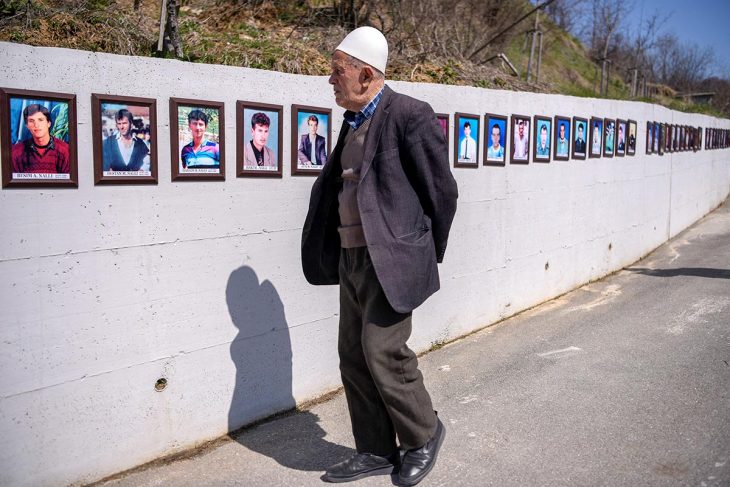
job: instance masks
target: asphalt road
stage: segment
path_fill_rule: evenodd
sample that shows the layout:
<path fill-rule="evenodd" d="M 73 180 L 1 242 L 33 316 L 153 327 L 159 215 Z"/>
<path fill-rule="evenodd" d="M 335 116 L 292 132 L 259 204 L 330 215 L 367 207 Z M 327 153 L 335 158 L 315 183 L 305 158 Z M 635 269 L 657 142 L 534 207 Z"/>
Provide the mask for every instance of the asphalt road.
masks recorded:
<path fill-rule="evenodd" d="M 426 355 L 420 359 L 428 387 L 448 432 L 436 467 L 420 486 L 730 486 L 730 202 L 726 204 L 643 260 L 618 273 Z M 286 415 L 245 431 L 236 438 L 186 459 L 133 472 L 102 485 L 118 486 L 318 486 L 323 469 L 353 452 L 345 399 L 342 394 L 303 413 Z M 389 476 L 365 479 L 353 485 L 385 486 L 394 484 Z"/>

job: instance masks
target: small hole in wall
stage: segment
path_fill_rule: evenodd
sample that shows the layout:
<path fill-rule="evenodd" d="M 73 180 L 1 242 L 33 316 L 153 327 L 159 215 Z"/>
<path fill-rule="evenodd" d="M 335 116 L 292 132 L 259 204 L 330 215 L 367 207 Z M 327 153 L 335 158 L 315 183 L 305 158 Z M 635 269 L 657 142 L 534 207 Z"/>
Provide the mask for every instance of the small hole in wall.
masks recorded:
<path fill-rule="evenodd" d="M 608 248 L 608 250 L 612 250 L 612 243 L 609 243 Z"/>
<path fill-rule="evenodd" d="M 544 267 L 546 271 L 549 269 L 549 262 L 546 262 Z"/>
<path fill-rule="evenodd" d="M 159 392 L 163 391 L 166 387 L 167 385 L 167 381 L 165 378 L 161 378 L 156 381 L 155 388 L 155 390 Z"/>

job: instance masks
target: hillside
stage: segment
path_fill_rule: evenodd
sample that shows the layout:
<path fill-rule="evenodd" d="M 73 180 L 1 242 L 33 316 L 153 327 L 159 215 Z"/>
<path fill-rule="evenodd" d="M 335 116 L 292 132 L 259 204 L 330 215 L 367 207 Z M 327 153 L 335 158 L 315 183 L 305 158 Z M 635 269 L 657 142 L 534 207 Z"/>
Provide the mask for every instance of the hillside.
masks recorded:
<path fill-rule="evenodd" d="M 330 53 L 348 30 L 333 21 L 331 12 L 326 9 L 312 8 L 310 3 L 302 1 L 255 2 L 258 6 L 241 6 L 234 0 L 185 0 L 179 12 L 179 24 L 185 59 L 193 62 L 222 64 L 312 75 L 328 75 Z M 489 49 L 485 60 L 503 51 L 519 72 L 519 78 L 500 60 L 472 62 L 464 56 L 416 55 L 408 49 L 391 49 L 388 79 L 463 85 L 525 91 L 560 93 L 581 96 L 595 96 L 596 76 L 601 76 L 580 42 L 557 27 L 546 16 L 541 15 L 541 28 L 544 32 L 542 62 L 539 82 L 526 83 L 525 79 L 530 45 L 524 33 L 533 27 L 534 15 L 519 23 Z M 34 45 L 63 47 L 141 56 L 155 56 L 159 32 L 160 0 L 141 0 L 138 12 L 133 9 L 134 0 L 6 0 L 0 7 L 0 40 Z M 610 82 L 608 96 L 612 98 L 628 98 L 628 87 L 615 75 Z M 510 5 L 514 16 L 528 12 L 532 6 L 525 0 Z M 662 100 L 674 108 L 688 109 L 672 100 Z M 420 26 L 413 25 L 414 35 L 425 35 L 417 32 Z"/>

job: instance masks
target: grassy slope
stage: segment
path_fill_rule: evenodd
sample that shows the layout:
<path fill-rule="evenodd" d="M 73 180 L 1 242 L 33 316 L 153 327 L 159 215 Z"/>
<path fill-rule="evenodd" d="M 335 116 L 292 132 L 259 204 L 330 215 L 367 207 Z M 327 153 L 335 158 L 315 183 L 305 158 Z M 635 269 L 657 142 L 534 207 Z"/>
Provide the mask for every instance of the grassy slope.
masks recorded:
<path fill-rule="evenodd" d="M 270 3 L 253 10 L 220 5 L 214 0 L 186 0 L 180 12 L 179 22 L 186 58 L 194 62 L 223 64 L 311 75 L 327 75 L 329 70 L 329 54 L 345 33 L 343 29 L 320 22 L 301 23 L 301 19 L 313 14 L 305 7 L 273 8 Z M 142 11 L 133 13 L 131 0 L 32 0 L 33 9 L 27 13 L 27 0 L 6 0 L 0 9 L 0 40 L 46 46 L 54 46 L 134 55 L 155 56 L 159 24 L 159 0 L 142 0 Z M 524 82 L 529 54 L 529 42 L 525 43 L 524 31 L 532 27 L 532 20 L 525 21 L 514 29 L 514 35 L 507 45 L 506 54 L 521 73 L 521 78 L 516 77 L 495 62 L 485 67 L 451 60 L 433 59 L 415 66 L 391 55 L 389 79 L 466 85 L 526 91 L 552 92 L 578 96 L 594 97 L 599 72 L 580 42 L 541 15 L 541 28 L 544 32 L 542 63 L 539 83 Z M 629 94 L 627 85 L 615 73 L 610 80 L 608 98 L 627 99 Z M 692 106 L 668 99 L 652 100 L 679 110 L 716 113 L 707 107 Z"/>

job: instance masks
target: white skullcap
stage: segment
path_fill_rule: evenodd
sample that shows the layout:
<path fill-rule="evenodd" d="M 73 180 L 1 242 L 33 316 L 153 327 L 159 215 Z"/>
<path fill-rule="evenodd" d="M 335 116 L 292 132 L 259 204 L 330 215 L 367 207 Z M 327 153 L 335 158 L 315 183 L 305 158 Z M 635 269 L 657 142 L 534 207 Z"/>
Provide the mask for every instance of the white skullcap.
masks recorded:
<path fill-rule="evenodd" d="M 383 34 L 375 28 L 366 26 L 357 28 L 348 34 L 337 47 L 336 49 L 341 51 L 373 67 L 384 74 L 386 69 L 388 54 L 388 46 L 387 41 Z"/>

